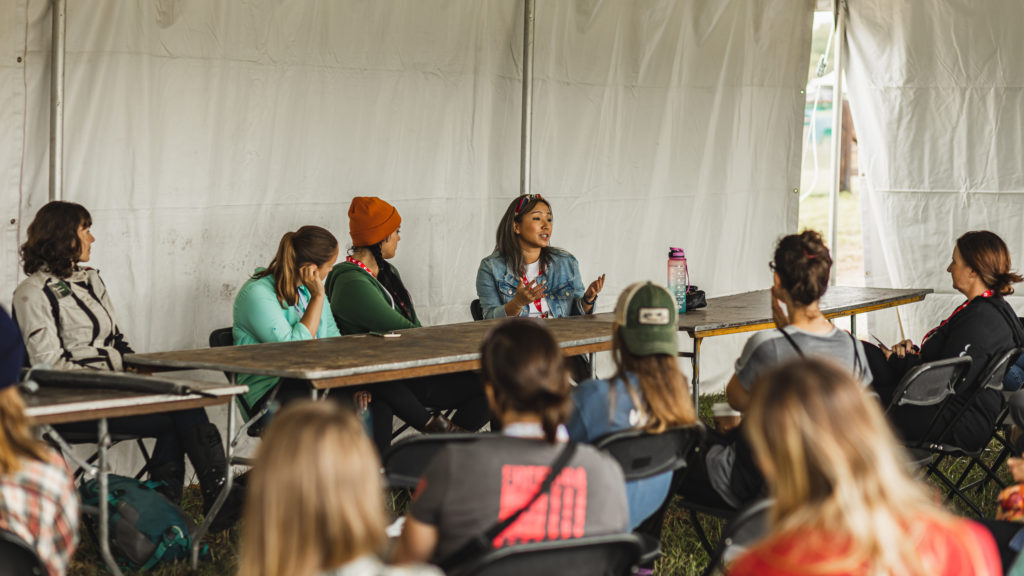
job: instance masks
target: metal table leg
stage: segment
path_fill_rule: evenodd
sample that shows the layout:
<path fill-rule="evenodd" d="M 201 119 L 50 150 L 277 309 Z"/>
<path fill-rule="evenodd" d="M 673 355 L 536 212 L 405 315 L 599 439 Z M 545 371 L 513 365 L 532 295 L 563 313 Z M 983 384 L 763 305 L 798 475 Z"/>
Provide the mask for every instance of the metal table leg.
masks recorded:
<path fill-rule="evenodd" d="M 107 419 L 103 418 L 98 421 L 98 481 L 99 485 L 98 504 L 100 550 L 102 559 L 112 574 L 116 576 L 123 576 L 115 562 L 110 549 L 108 520 L 109 516 L 108 500 L 109 480 L 107 469 L 107 451 L 111 444 L 108 432 L 108 424 Z"/>
<path fill-rule="evenodd" d="M 691 358 L 692 374 L 692 399 L 695 410 L 699 410 L 700 382 L 699 375 L 700 377 L 699 369 L 700 349 L 703 338 L 694 337 L 693 342 L 693 350 Z"/>
<path fill-rule="evenodd" d="M 227 439 L 225 443 L 226 466 L 225 475 L 226 481 L 214 503 L 206 515 L 203 522 L 192 535 L 191 564 L 193 571 L 198 568 L 199 551 L 204 537 L 208 531 L 213 521 L 225 502 L 232 488 L 234 479 L 232 463 L 234 442 L 230 435 L 234 429 L 234 395 L 229 400 L 227 414 Z M 229 379 L 231 384 L 234 384 L 235 377 L 233 373 Z"/>
<path fill-rule="evenodd" d="M 851 324 L 851 333 L 855 338 L 857 335 L 857 325 L 856 321 L 857 315 L 855 314 L 851 314 L 850 318 Z"/>

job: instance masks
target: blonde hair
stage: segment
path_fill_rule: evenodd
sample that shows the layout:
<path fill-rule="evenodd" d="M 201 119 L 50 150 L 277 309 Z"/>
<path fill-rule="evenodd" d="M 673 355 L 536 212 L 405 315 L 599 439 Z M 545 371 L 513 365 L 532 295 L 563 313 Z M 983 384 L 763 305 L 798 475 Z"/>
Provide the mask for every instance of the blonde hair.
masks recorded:
<path fill-rule="evenodd" d="M 680 371 L 676 357 L 663 354 L 640 356 L 632 354 L 625 345 L 620 332 L 620 326 L 616 324 L 613 329 L 612 354 L 617 370 L 615 376 L 624 382 L 628 394 L 634 405 L 647 419 L 644 429 L 652 433 L 660 433 L 671 427 L 694 424 L 697 420 L 694 407 L 688 393 L 688 388 L 685 376 Z M 627 374 L 634 374 L 643 393 L 642 401 Z M 610 396 L 610 413 L 614 413 L 615 394 Z"/>
<path fill-rule="evenodd" d="M 951 526 L 954 518 L 931 501 L 923 485 L 910 476 L 907 457 L 897 442 L 879 406 L 843 368 L 823 360 L 803 360 L 787 363 L 765 374 L 755 383 L 744 429 L 776 499 L 771 520 L 775 537 L 802 533 L 792 552 L 794 557 L 806 557 L 805 552 L 823 547 L 823 540 L 805 534 L 843 535 L 849 539 L 848 546 L 830 545 L 838 556 L 815 568 L 825 572 L 850 571 L 869 574 L 903 574 L 924 575 L 930 572 L 920 558 L 939 555 L 921 551 L 929 546 L 926 531 L 935 525 L 923 519 Z M 984 566 L 976 550 L 968 549 L 978 567 Z"/>
<path fill-rule="evenodd" d="M 16 386 L 11 386 L 5 389 L 0 390 L 0 475 L 8 475 L 18 471 L 22 466 L 21 460 L 27 458 L 42 461 L 48 461 L 48 450 L 44 444 L 34 438 L 29 429 L 25 412 L 25 406 Z"/>
<path fill-rule="evenodd" d="M 312 576 L 367 554 L 379 552 L 384 547 L 386 521 L 379 459 L 354 412 L 331 402 L 300 401 L 288 406 L 276 416 L 263 437 L 249 481 L 238 573 L 247 576 Z"/>

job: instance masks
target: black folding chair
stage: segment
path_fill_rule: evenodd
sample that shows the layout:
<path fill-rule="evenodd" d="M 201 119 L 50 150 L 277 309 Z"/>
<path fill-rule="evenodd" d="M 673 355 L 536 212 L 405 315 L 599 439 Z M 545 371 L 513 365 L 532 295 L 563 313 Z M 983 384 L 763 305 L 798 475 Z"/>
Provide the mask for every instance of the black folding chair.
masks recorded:
<path fill-rule="evenodd" d="M 754 502 L 737 513 L 728 523 L 723 534 L 722 540 L 718 548 L 711 558 L 703 574 L 708 576 L 725 572 L 725 567 L 746 550 L 766 536 L 768 532 L 768 518 L 774 503 L 772 499 L 765 498 Z"/>
<path fill-rule="evenodd" d="M 471 315 L 474 321 L 480 321 L 484 319 L 483 310 L 479 299 L 474 299 L 470 305 L 470 309 Z"/>
<path fill-rule="evenodd" d="M 259 408 L 252 406 L 240 395 L 235 398 L 244 419 L 243 425 L 239 428 L 239 433 L 244 430 L 249 437 L 257 438 L 261 436 L 264 428 L 268 423 L 264 418 L 270 411 L 279 387 L 275 385 L 266 397 L 266 401 Z M 208 339 L 210 348 L 234 346 L 232 326 L 213 330 L 210 334 Z M 249 459 L 237 458 L 232 463 L 251 465 Z M 237 439 L 233 440 L 237 443 Z"/>
<path fill-rule="evenodd" d="M 968 490 L 981 488 L 989 481 L 995 481 L 1001 488 L 1006 485 L 995 472 L 999 463 L 990 466 L 983 460 L 989 441 L 977 447 L 965 447 L 942 441 L 956 426 L 959 420 L 979 395 L 988 391 L 1001 393 L 1006 372 L 1023 350 L 1019 348 L 1013 348 L 993 358 L 978 377 L 968 394 L 968 400 L 949 423 L 935 441 L 928 443 L 927 450 L 936 456 L 927 465 L 927 475 L 937 478 L 948 490 L 946 501 L 951 501 L 955 497 L 961 499 L 979 518 L 984 516 L 978 504 L 966 494 Z M 969 462 L 962 472 L 953 480 L 940 469 L 940 464 L 948 458 L 968 458 Z M 975 466 L 984 472 L 982 479 L 968 484 L 964 484 Z M 990 436 L 997 434 L 998 426 L 995 422 Z"/>
<path fill-rule="evenodd" d="M 5 530 L 0 530 L 0 576 L 43 576 L 48 574 L 48 570 L 34 548 L 20 537 L 12 532 Z"/>
<path fill-rule="evenodd" d="M 394 488 L 412 488 L 416 487 L 425 470 L 436 454 L 446 445 L 454 443 L 474 442 L 496 436 L 496 434 L 480 433 L 449 433 L 445 434 L 419 435 L 404 439 L 390 446 L 382 456 L 382 464 L 385 477 L 389 485 Z"/>
<path fill-rule="evenodd" d="M 450 576 L 520 576 L 524 575 L 537 576 L 572 574 L 584 574 L 596 576 L 629 576 L 640 563 L 643 547 L 640 537 L 633 534 L 617 534 L 604 536 L 590 536 L 574 539 L 548 541 L 503 547 L 490 552 L 465 566 L 449 572 Z"/>
<path fill-rule="evenodd" d="M 598 439 L 594 444 L 598 449 L 606 451 L 620 464 L 627 482 L 636 481 L 666 473 L 671 473 L 686 467 L 688 458 L 695 446 L 699 444 L 704 434 L 703 425 L 696 425 L 672 428 L 658 434 L 653 434 L 640 429 L 631 429 L 610 433 Z M 660 542 L 640 534 L 644 548 L 640 564 L 648 564 L 660 556 Z"/>
<path fill-rule="evenodd" d="M 704 429 L 702 425 L 695 425 L 668 429 L 660 434 L 653 434 L 640 429 L 631 429 L 610 433 L 594 441 L 595 447 L 608 452 L 621 465 L 627 482 L 643 479 L 684 468 L 690 453 L 703 437 Z"/>

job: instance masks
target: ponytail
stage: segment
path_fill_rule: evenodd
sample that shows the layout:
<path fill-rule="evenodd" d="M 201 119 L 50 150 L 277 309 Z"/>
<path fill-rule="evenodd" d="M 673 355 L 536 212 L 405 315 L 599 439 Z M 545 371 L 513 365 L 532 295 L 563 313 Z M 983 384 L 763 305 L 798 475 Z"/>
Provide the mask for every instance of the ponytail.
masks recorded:
<path fill-rule="evenodd" d="M 308 264 L 323 265 L 336 255 L 338 248 L 338 241 L 328 230 L 318 226 L 304 226 L 293 232 L 288 232 L 283 235 L 276 253 L 269 265 L 263 270 L 253 275 L 253 280 L 269 276 L 274 277 L 275 293 L 282 307 L 295 305 L 298 299 L 298 288 L 301 282 L 299 268 Z"/>

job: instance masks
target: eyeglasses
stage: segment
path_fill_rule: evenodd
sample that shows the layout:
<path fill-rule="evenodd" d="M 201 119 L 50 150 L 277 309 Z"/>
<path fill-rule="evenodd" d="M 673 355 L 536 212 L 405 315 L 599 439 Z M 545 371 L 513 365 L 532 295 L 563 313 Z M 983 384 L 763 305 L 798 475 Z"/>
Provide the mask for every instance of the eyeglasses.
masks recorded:
<path fill-rule="evenodd" d="M 515 216 L 518 216 L 523 208 L 531 202 L 535 200 L 544 200 L 540 194 L 528 194 L 520 197 L 520 199 L 516 206 L 514 213 Z"/>

